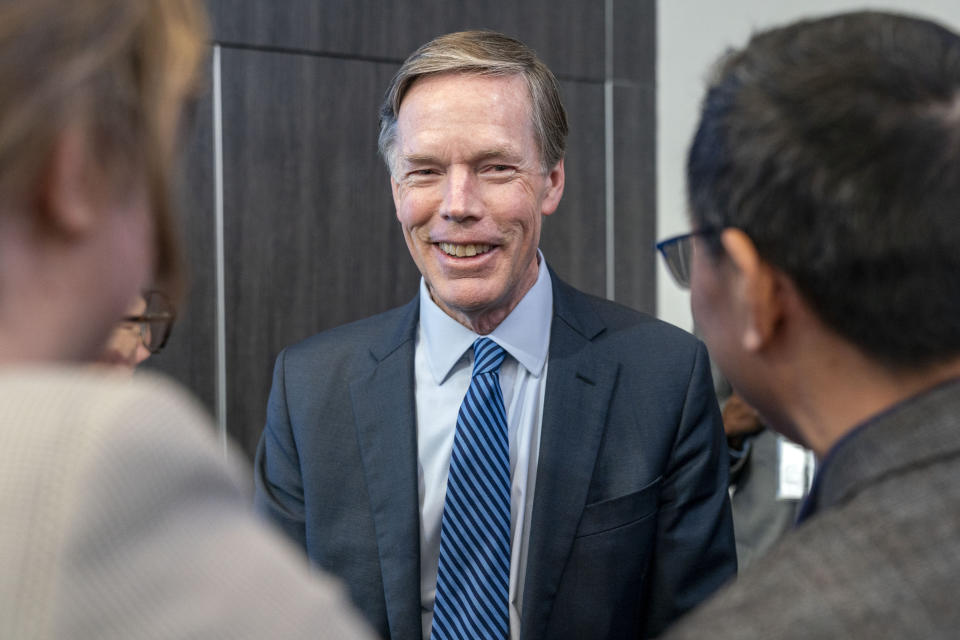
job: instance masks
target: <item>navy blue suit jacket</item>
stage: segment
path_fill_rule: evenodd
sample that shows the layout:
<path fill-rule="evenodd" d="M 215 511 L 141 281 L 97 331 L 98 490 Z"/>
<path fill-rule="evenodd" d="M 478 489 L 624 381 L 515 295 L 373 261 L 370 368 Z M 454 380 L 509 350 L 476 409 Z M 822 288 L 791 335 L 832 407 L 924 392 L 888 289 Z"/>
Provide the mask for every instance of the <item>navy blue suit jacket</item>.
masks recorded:
<path fill-rule="evenodd" d="M 727 488 L 726 447 L 704 346 L 689 334 L 636 311 L 576 291 L 553 275 L 554 309 L 541 437 L 520 631 L 524 639 L 642 638 L 655 635 L 735 574 L 736 562 Z M 406 306 L 316 335 L 283 351 L 277 360 L 265 428 L 255 460 L 256 506 L 287 533 L 317 565 L 343 579 L 358 607 L 385 638 L 421 640 L 419 520 L 414 385 L 414 347 L 420 302 L 416 298 Z"/>

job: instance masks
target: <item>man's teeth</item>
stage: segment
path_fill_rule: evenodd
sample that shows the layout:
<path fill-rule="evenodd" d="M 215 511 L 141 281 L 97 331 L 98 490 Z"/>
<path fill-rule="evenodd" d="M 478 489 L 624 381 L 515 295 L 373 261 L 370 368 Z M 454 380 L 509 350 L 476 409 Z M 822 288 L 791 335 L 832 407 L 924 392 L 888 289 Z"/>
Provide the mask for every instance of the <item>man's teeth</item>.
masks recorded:
<path fill-rule="evenodd" d="M 485 253 L 491 250 L 492 246 L 485 244 L 457 244 L 441 242 L 438 245 L 442 251 L 451 256 L 462 257 L 469 257 Z"/>

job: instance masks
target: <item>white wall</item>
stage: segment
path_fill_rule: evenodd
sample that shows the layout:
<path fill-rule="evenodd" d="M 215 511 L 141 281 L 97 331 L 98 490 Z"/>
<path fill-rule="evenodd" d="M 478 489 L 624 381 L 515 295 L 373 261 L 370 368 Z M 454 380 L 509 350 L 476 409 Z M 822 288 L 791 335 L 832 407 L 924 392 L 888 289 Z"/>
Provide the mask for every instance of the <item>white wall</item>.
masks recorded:
<path fill-rule="evenodd" d="M 658 21 L 657 98 L 658 134 L 657 164 L 658 180 L 658 235 L 661 239 L 689 230 L 684 191 L 684 169 L 687 147 L 693 135 L 707 71 L 712 63 L 726 48 L 743 46 L 753 31 L 807 17 L 865 8 L 884 9 L 928 17 L 960 32 L 960 0 L 896 0 L 869 2 L 840 0 L 807 0 L 789 3 L 775 0 L 659 0 L 657 9 Z M 692 328 L 688 293 L 676 287 L 658 258 L 657 273 L 657 305 L 659 317 L 688 330 Z"/>

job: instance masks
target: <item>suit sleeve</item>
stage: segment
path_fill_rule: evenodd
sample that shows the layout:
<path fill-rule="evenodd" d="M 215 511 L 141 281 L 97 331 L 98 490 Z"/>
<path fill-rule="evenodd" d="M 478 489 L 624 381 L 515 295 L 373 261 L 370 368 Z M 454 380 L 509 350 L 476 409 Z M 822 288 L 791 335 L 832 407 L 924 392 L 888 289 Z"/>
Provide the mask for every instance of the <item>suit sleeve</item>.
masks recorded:
<path fill-rule="evenodd" d="M 76 496 L 59 563 L 54 637 L 115 639 L 176 638 L 370 638 L 370 634 L 354 613 L 338 584 L 309 570 L 305 559 L 288 542 L 264 525 L 249 507 L 240 469 L 224 460 L 203 414 L 164 386 L 132 397 L 105 412 L 111 425 L 74 454 L 83 459 L 72 482 Z"/>
<path fill-rule="evenodd" d="M 665 476 L 657 527 L 656 547 L 653 551 L 649 597 L 647 601 L 646 629 L 648 638 L 657 636 L 673 621 L 705 599 L 736 574 L 736 555 L 728 490 L 728 471 L 727 448 L 711 377 L 708 357 L 703 344 L 698 344 L 674 446 Z"/>
<path fill-rule="evenodd" d="M 303 484 L 298 453 L 288 408 L 285 381 L 285 369 L 286 349 L 280 353 L 275 365 L 273 380 L 268 402 L 266 423 L 255 454 L 254 469 L 255 490 L 254 501 L 255 509 L 278 527 L 299 547 L 305 549 L 305 513 Z"/>

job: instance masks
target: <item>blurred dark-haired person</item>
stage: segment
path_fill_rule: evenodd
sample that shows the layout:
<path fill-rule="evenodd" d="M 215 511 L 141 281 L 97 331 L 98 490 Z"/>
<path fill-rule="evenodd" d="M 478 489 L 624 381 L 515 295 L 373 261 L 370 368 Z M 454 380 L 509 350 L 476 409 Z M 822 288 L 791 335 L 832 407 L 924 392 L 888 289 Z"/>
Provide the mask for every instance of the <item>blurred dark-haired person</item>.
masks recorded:
<path fill-rule="evenodd" d="M 441 35 L 412 54 L 394 77 L 381 110 L 380 149 L 389 170 L 397 218 L 411 255 L 422 275 L 419 294 L 403 307 L 313 337 L 283 351 L 278 357 L 265 427 L 255 462 L 257 506 L 303 547 L 316 564 L 345 579 L 358 606 L 381 634 L 396 640 L 459 638 L 637 638 L 655 634 L 733 575 L 736 567 L 727 490 L 726 451 L 705 348 L 692 336 L 633 310 L 576 291 L 551 270 L 538 248 L 542 221 L 556 210 L 563 192 L 566 119 L 556 79 L 534 52 L 515 39 L 487 30 Z"/>
<path fill-rule="evenodd" d="M 207 48 L 205 22 L 198 3 L 173 0 L 1 0 L 0 9 L 0 461 L 0 637 L 93 639 L 200 638 L 365 638 L 367 633 L 351 614 L 340 591 L 310 572 L 300 554 L 263 526 L 247 504 L 242 470 L 226 463 L 205 414 L 182 391 L 159 379 L 132 380 L 84 365 L 98 357 L 115 322 L 127 313 L 132 299 L 148 281 L 177 292 L 179 276 L 167 189 L 178 115 L 193 88 L 196 69 Z"/>
<path fill-rule="evenodd" d="M 768 425 L 813 450 L 821 462 L 794 531 L 729 587 L 682 623 L 669 638 L 907 638 L 956 639 L 960 623 L 960 415 L 960 36 L 928 20 L 866 11 L 806 21 L 756 34 L 745 48 L 722 58 L 707 92 L 688 160 L 687 179 L 693 233 L 664 246 L 681 281 L 689 277 L 694 316 L 710 351 L 735 388 Z"/>

